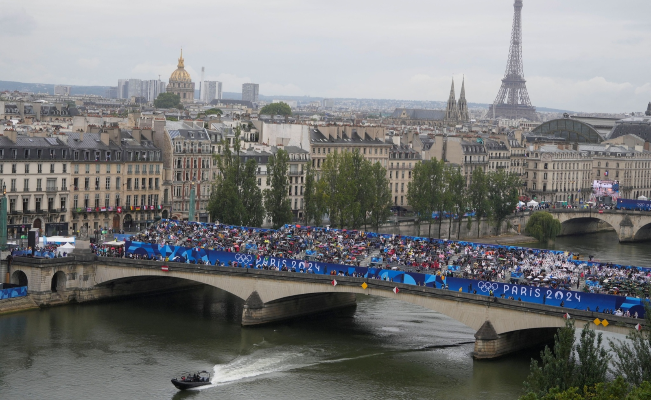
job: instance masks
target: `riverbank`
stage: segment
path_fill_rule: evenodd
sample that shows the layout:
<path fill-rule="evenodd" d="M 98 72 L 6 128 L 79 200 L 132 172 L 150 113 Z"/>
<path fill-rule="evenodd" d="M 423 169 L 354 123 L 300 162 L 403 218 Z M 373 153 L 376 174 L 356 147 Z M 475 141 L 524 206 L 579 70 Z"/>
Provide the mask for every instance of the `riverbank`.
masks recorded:
<path fill-rule="evenodd" d="M 5 314 L 34 309 L 38 309 L 39 307 L 28 294 L 27 296 L 15 298 L 7 299 L 0 300 L 0 315 Z"/>

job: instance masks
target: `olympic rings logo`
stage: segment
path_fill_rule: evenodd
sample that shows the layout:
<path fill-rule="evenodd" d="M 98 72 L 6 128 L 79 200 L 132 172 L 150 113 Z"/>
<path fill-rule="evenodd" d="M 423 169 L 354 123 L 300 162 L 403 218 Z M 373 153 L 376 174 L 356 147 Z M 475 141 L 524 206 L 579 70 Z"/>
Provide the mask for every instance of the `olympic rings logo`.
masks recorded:
<path fill-rule="evenodd" d="M 483 292 L 495 291 L 499 288 L 499 284 L 498 283 L 490 282 L 486 282 L 480 281 L 477 285 L 479 289 Z"/>
<path fill-rule="evenodd" d="M 235 256 L 235 260 L 240 263 L 249 263 L 252 261 L 253 257 L 252 255 L 242 254 L 236 254 Z"/>

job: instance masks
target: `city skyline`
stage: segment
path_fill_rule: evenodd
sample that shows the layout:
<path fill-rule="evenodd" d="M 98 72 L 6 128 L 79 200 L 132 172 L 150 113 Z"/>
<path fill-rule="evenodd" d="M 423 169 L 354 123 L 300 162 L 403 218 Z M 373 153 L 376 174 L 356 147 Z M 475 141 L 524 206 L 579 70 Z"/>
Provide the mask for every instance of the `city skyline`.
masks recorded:
<path fill-rule="evenodd" d="M 237 29 L 243 24 L 250 28 L 235 40 L 207 42 L 195 38 L 216 35 L 200 26 L 191 32 L 179 29 L 167 40 L 166 35 L 176 19 L 165 1 L 155 11 L 140 3 L 132 4 L 132 13 L 118 16 L 117 11 L 102 5 L 80 5 L 72 25 L 80 28 L 60 32 L 63 38 L 72 33 L 76 39 L 67 48 L 33 52 L 28 44 L 66 20 L 66 12 L 40 0 L 18 7 L 7 5 L 0 20 L 6 28 L 0 37 L 10 38 L 16 45 L 0 63 L 4 80 L 82 85 L 114 86 L 119 78 L 164 79 L 174 70 L 179 49 L 183 45 L 187 70 L 198 84 L 202 65 L 206 70 L 205 80 L 223 82 L 223 92 L 239 92 L 243 83 L 260 81 L 260 93 L 267 95 L 305 95 L 329 97 L 374 98 L 441 101 L 445 99 L 451 76 L 460 81 L 465 74 L 469 103 L 492 103 L 504 72 L 504 60 L 508 53 L 513 1 L 484 3 L 470 0 L 462 4 L 411 2 L 411 6 L 393 10 L 389 7 L 367 7 L 365 2 L 348 5 L 344 14 L 335 2 L 328 7 L 315 3 L 288 1 L 270 2 L 251 1 L 241 4 L 218 4 L 196 1 L 186 7 L 187 13 L 183 20 L 204 21 L 211 13 L 193 11 L 220 8 L 220 15 L 230 14 L 241 17 L 220 20 L 221 32 Z M 641 1 L 631 1 L 625 9 L 605 1 L 589 2 L 581 0 L 568 4 L 558 1 L 539 2 L 526 0 L 523 15 L 523 56 L 526 67 L 525 74 L 532 102 L 540 106 L 591 112 L 628 112 L 641 110 L 651 97 L 651 83 L 645 73 L 651 65 L 643 50 L 651 43 L 651 28 L 644 23 L 645 9 L 651 11 L 651 5 Z M 141 30 L 102 29 L 115 17 L 126 23 L 146 9 L 158 18 L 137 21 L 147 26 Z M 106 16 L 99 22 L 91 16 L 97 12 Z M 282 19 L 284 24 L 269 24 L 274 18 Z M 58 63 L 50 62 L 55 55 L 64 61 Z"/>

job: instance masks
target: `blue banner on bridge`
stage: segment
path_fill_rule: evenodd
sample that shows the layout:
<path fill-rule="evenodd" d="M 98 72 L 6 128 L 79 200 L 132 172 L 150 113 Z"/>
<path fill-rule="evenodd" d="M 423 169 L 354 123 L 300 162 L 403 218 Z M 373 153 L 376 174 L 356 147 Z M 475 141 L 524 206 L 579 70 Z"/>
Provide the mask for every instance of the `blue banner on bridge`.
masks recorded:
<path fill-rule="evenodd" d="M 4 289 L 0 290 L 0 300 L 15 298 L 19 297 L 23 297 L 27 295 L 27 287 L 25 286 L 21 286 L 23 287 L 19 287 Z"/>
<path fill-rule="evenodd" d="M 259 258 L 252 254 L 227 252 L 197 248 L 153 244 L 127 241 L 125 245 L 126 254 L 133 254 L 152 258 L 184 263 L 208 263 L 212 265 L 223 264 L 238 267 L 262 269 L 275 267 L 284 271 L 339 276 L 353 276 L 435 288 L 446 288 L 453 291 L 458 291 L 480 295 L 502 297 L 509 299 L 532 303 L 563 307 L 570 310 L 575 309 L 602 312 L 606 310 L 614 311 L 620 309 L 624 312 L 629 311 L 632 317 L 637 311 L 639 319 L 644 317 L 644 309 L 641 299 L 621 296 L 580 292 L 524 285 L 482 281 L 421 273 L 368 267 L 360 267 L 266 256 Z"/>

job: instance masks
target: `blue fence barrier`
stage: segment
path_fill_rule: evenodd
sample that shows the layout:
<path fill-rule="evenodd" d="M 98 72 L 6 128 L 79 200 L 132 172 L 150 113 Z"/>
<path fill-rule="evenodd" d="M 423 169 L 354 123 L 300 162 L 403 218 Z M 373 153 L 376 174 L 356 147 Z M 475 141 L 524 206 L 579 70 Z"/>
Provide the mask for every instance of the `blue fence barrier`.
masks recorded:
<path fill-rule="evenodd" d="M 27 296 L 27 288 L 28 287 L 24 286 L 23 287 L 19 287 L 4 289 L 0 290 L 0 300 L 15 298 Z"/>
<path fill-rule="evenodd" d="M 41 251 L 35 251 L 34 253 L 34 257 L 51 258 L 55 258 L 56 256 L 57 255 L 53 252 Z M 14 256 L 28 256 L 32 254 L 31 250 L 15 250 L 10 253 Z"/>
<path fill-rule="evenodd" d="M 487 296 L 491 294 L 497 297 L 502 296 L 532 303 L 559 306 L 570 309 L 598 311 L 622 309 L 643 318 L 644 310 L 641 299 L 620 296 L 579 292 L 541 287 L 482 281 L 411 272 L 400 271 L 369 267 L 360 267 L 266 256 L 259 258 L 252 254 L 236 253 L 196 248 L 163 245 L 126 241 L 125 246 L 125 254 L 135 254 L 153 258 L 166 257 L 170 260 L 184 263 L 207 262 L 213 265 L 219 263 L 230 264 L 236 267 L 249 267 L 259 269 L 273 267 L 299 273 L 354 276 L 436 288 L 446 288 L 450 290 L 474 293 Z"/>

